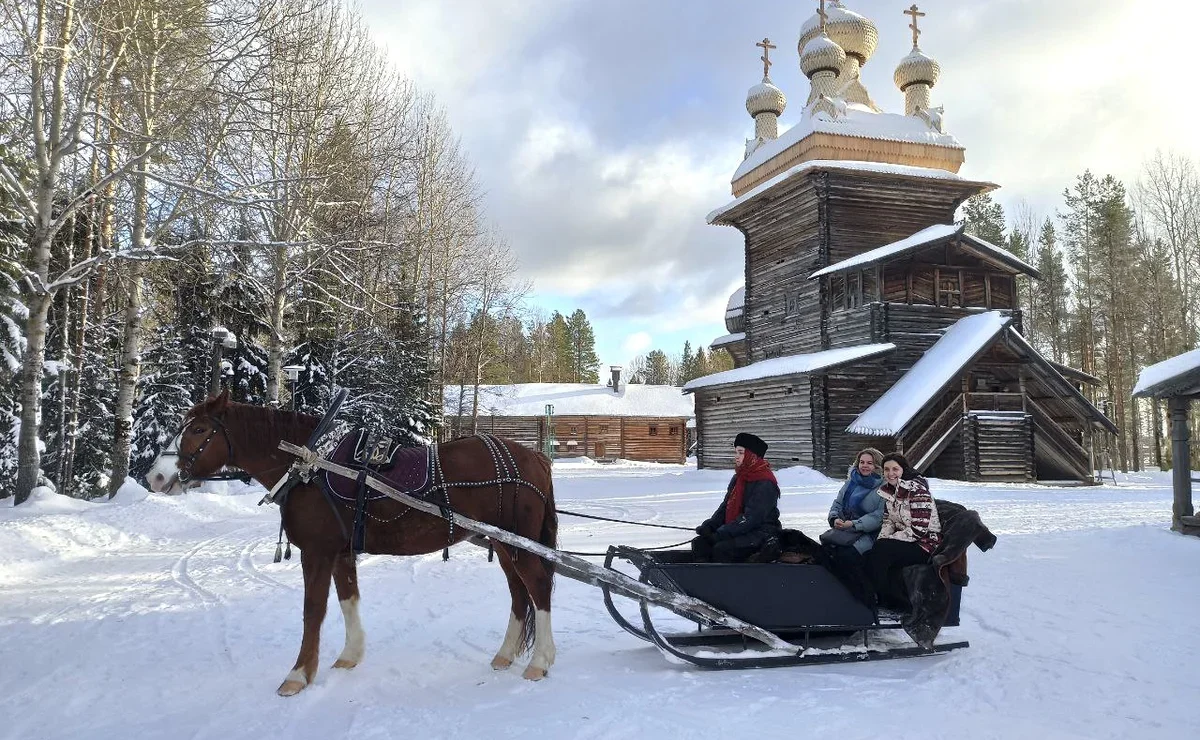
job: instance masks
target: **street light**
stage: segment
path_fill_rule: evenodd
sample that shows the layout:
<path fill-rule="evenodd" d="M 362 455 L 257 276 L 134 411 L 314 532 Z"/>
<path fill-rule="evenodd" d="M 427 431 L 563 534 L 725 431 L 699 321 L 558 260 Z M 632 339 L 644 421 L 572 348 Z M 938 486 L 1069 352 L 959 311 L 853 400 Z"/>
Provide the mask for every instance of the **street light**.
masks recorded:
<path fill-rule="evenodd" d="M 213 339 L 212 358 L 212 365 L 210 371 L 210 379 L 209 394 L 215 396 L 220 392 L 223 369 L 222 355 L 223 349 L 233 350 L 237 348 L 238 342 L 236 334 L 223 326 L 216 326 L 210 332 Z"/>
<path fill-rule="evenodd" d="M 304 366 L 294 365 L 283 366 L 282 369 L 289 383 L 290 405 L 290 410 L 296 411 L 296 387 L 300 373 L 305 369 Z"/>

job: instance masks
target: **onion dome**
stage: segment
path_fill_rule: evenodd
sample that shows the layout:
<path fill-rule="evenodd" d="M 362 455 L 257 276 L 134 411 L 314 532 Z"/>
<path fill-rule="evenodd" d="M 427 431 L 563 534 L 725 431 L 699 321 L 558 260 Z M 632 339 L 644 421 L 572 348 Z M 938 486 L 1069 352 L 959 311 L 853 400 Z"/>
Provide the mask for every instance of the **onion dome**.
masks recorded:
<path fill-rule="evenodd" d="M 772 84 L 769 77 L 764 77 L 762 82 L 750 88 L 747 93 L 746 108 L 751 117 L 768 112 L 781 116 L 786 106 L 786 98 L 782 90 Z"/>
<path fill-rule="evenodd" d="M 910 85 L 923 84 L 933 87 L 940 75 L 940 65 L 933 59 L 925 54 L 918 48 L 914 47 L 912 51 L 901 60 L 894 73 L 894 82 L 903 93 Z"/>
<path fill-rule="evenodd" d="M 819 33 L 801 48 L 800 63 L 802 72 L 810 79 L 817 73 L 821 71 L 832 71 L 835 75 L 840 74 L 846 61 L 847 55 L 843 48 L 835 42 L 827 34 Z"/>
<path fill-rule="evenodd" d="M 835 1 L 826 9 L 825 33 L 849 56 L 856 57 L 860 64 L 865 64 L 875 52 L 878 44 L 878 32 L 876 26 L 870 19 L 847 9 L 839 2 Z M 803 24 L 798 47 L 802 54 L 808 43 L 821 33 L 821 22 L 819 14 L 815 14 Z"/>

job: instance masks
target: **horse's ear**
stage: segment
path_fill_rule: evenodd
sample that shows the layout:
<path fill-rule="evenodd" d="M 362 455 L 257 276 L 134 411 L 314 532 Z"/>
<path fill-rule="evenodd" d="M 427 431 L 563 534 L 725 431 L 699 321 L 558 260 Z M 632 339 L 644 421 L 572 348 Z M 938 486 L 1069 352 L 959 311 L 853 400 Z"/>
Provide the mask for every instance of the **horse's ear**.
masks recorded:
<path fill-rule="evenodd" d="M 220 394 L 213 399 L 211 412 L 215 414 L 224 411 L 228 406 L 230 402 L 230 396 L 229 389 L 225 387 Z"/>

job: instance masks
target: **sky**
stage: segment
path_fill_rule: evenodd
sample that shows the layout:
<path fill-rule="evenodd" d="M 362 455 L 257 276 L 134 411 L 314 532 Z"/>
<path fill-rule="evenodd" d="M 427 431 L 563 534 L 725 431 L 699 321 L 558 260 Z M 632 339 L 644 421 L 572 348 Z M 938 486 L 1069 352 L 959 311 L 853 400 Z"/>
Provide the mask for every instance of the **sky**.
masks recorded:
<path fill-rule="evenodd" d="M 443 105 L 483 185 L 488 219 L 508 240 L 532 289 L 530 307 L 567 313 L 581 307 L 593 323 L 602 368 L 657 347 L 676 354 L 689 339 L 694 347 L 726 333 L 722 316 L 729 295 L 743 283 L 743 240 L 735 229 L 705 224 L 705 214 L 732 199 L 729 182 L 754 126 L 744 107 L 746 90 L 762 78 L 757 42 L 768 36 L 775 45 L 771 78 L 789 97 L 780 130 L 797 121 L 809 86 L 799 70 L 796 45 L 803 22 L 816 12 L 816 1 L 607 0 L 362 0 L 363 15 L 395 64 Z M 1011 214 L 1023 208 L 1041 218 L 1054 215 L 1064 191 L 1085 168 L 1135 184 L 1146 160 L 1160 150 L 1200 159 L 1200 104 L 1192 71 L 1200 6 L 1190 1 L 1082 0 L 928 0 L 921 4 L 921 49 L 940 63 L 943 72 L 931 98 L 945 108 L 945 128 L 967 148 L 963 176 L 1002 185 L 994 195 Z M 880 31 L 879 48 L 863 70 L 863 80 L 879 107 L 902 113 L 903 97 L 892 81 L 893 69 L 912 46 L 904 2 L 848 0 L 843 5 L 872 19 Z"/>

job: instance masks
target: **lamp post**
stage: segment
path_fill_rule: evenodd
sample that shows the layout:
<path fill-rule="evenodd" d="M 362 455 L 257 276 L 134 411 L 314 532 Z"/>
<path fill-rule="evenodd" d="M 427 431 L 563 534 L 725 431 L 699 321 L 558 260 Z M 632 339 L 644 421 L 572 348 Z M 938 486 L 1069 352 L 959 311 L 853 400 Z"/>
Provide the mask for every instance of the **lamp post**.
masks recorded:
<path fill-rule="evenodd" d="M 298 380 L 300 373 L 304 370 L 304 366 L 294 365 L 283 366 L 282 369 L 289 383 L 289 410 L 296 411 L 296 389 Z"/>
<path fill-rule="evenodd" d="M 224 326 L 216 326 L 210 331 L 213 339 L 212 356 L 210 373 L 209 396 L 215 396 L 220 392 L 223 372 L 223 363 L 222 358 L 223 350 L 227 349 L 232 350 L 237 348 L 238 344 L 236 335 Z"/>

